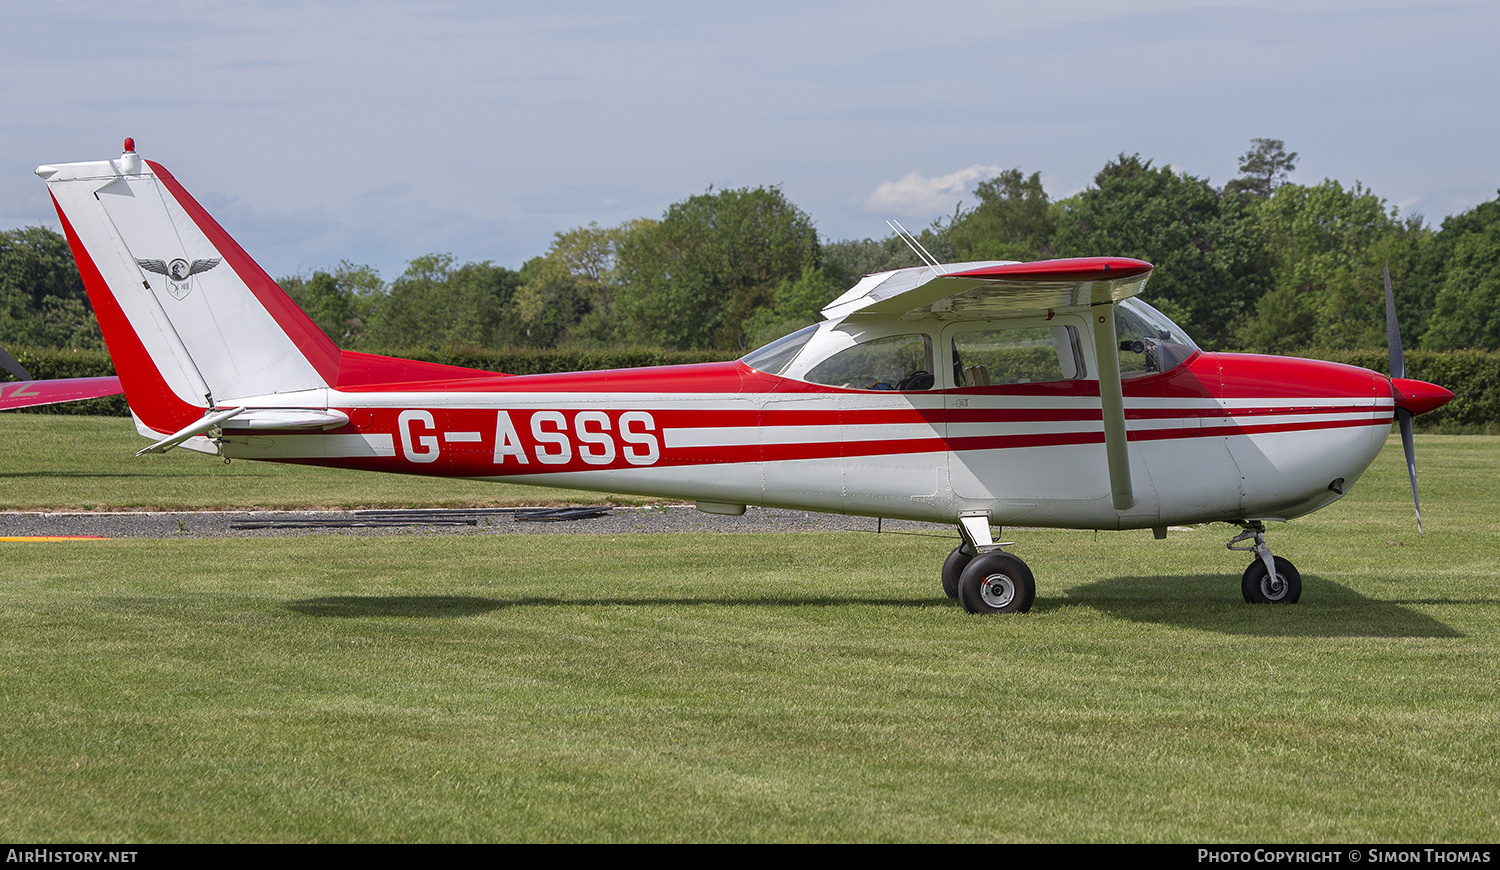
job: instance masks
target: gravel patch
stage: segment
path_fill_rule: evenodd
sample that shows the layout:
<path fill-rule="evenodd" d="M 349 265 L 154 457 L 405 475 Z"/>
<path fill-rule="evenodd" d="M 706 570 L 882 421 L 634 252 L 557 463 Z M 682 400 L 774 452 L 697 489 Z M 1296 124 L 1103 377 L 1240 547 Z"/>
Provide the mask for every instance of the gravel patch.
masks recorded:
<path fill-rule="evenodd" d="M 527 513 L 546 511 L 540 508 L 464 510 L 355 511 L 90 512 L 58 513 L 0 512 L 0 537 L 89 535 L 110 538 L 138 537 L 149 538 L 287 537 L 326 534 L 363 535 L 587 534 L 734 533 L 814 531 L 927 534 L 958 539 L 954 527 L 939 524 L 751 507 L 740 517 L 705 514 L 689 506 L 655 506 L 651 507 L 615 507 L 575 519 L 559 519 Z"/>

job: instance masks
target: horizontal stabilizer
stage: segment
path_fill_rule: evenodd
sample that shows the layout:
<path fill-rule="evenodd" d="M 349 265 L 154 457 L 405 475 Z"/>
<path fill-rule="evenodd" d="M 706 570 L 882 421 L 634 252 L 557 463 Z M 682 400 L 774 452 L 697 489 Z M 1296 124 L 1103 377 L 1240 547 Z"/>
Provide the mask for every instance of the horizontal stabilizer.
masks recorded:
<path fill-rule="evenodd" d="M 162 453 L 195 436 L 202 435 L 216 427 L 244 430 L 330 429 L 349 424 L 350 417 L 342 411 L 318 409 L 271 409 L 237 408 L 218 412 L 207 416 L 138 452 L 137 457 L 149 453 Z"/>
<path fill-rule="evenodd" d="M 308 409 L 252 409 L 236 416 L 225 428 L 240 430 L 330 429 L 347 425 L 351 419 L 346 413 L 336 410 Z"/>
<path fill-rule="evenodd" d="M 137 457 L 150 453 L 163 453 L 195 436 L 203 434 L 227 420 L 244 412 L 247 409 L 237 408 L 211 414 L 135 453 Z"/>

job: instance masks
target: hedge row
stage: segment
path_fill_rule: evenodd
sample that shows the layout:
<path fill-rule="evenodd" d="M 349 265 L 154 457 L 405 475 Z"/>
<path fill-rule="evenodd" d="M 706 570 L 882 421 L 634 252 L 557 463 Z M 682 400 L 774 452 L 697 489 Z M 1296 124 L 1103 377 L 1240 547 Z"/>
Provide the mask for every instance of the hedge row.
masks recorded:
<path fill-rule="evenodd" d="M 611 350 L 521 349 L 495 350 L 473 347 L 457 346 L 440 350 L 412 349 L 379 352 L 391 356 L 519 375 L 698 363 L 719 361 L 737 358 L 740 353 L 723 351 L 684 351 L 630 348 Z"/>
<path fill-rule="evenodd" d="M 1409 377 L 1441 384 L 1456 393 L 1455 399 L 1443 408 L 1419 418 L 1423 429 L 1439 427 L 1452 431 L 1500 426 L 1500 352 L 1471 350 L 1441 352 L 1413 350 L 1405 353 Z M 389 355 L 492 371 L 523 374 L 707 362 L 734 358 L 722 352 L 648 349 L 594 350 L 492 350 L 456 346 L 438 351 L 424 350 L 393 351 Z M 31 350 L 12 350 L 12 354 L 38 379 L 101 376 L 115 374 L 107 353 L 100 351 Z M 129 415 L 122 396 L 32 409 L 43 413 Z M 1388 365 L 1385 351 L 1351 351 L 1326 354 L 1327 359 L 1385 372 Z"/>
<path fill-rule="evenodd" d="M 106 351 L 83 351 L 47 349 L 6 348 L 34 379 L 55 379 L 109 376 L 116 374 L 112 363 Z M 123 396 L 110 397 L 23 409 L 23 413 L 70 415 L 130 416 L 128 406 Z M 0 369 L 0 381 L 14 381 L 10 374 Z"/>
<path fill-rule="evenodd" d="M 1418 418 L 1418 427 L 1422 429 L 1442 428 L 1451 431 L 1500 427 L 1500 352 L 1475 350 L 1439 351 L 1405 351 L 1408 378 L 1426 381 L 1446 387 L 1455 394 L 1455 398 L 1442 408 Z M 1389 371 L 1388 353 L 1384 351 L 1349 351 L 1326 354 L 1325 358 L 1385 373 Z"/>
<path fill-rule="evenodd" d="M 678 351 L 636 348 L 615 350 L 514 349 L 496 350 L 458 346 L 440 350 L 414 349 L 387 351 L 387 355 L 510 374 L 532 374 L 710 362 L 736 358 L 739 354 L 716 351 Z M 77 351 L 50 349 L 10 349 L 11 353 L 34 378 L 45 379 L 106 376 L 116 374 L 106 351 Z M 26 412 L 77 415 L 129 416 L 128 406 L 122 396 L 32 408 Z M 0 381 L 15 380 L 1 370 Z"/>

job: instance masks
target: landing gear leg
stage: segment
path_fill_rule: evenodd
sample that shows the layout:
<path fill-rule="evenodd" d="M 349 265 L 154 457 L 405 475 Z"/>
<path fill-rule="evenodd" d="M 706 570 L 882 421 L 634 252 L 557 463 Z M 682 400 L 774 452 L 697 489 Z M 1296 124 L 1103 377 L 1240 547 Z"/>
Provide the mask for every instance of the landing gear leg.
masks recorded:
<path fill-rule="evenodd" d="M 969 512 L 960 517 L 959 530 L 963 543 L 950 552 L 943 565 L 941 575 L 942 587 L 945 595 L 951 599 L 957 599 L 959 595 L 959 584 L 962 573 L 972 559 L 981 552 L 981 547 L 994 548 L 989 525 L 989 516 L 987 512 Z"/>
<path fill-rule="evenodd" d="M 1263 524 L 1259 522 L 1243 524 L 1244 530 L 1225 546 L 1231 550 L 1252 552 L 1256 558 L 1242 575 L 1242 595 L 1248 604 L 1293 604 L 1299 602 L 1301 591 L 1301 577 L 1290 561 L 1280 557 L 1274 557 L 1265 541 Z M 1253 540 L 1253 544 L 1246 546 L 1236 546 L 1239 542 Z"/>

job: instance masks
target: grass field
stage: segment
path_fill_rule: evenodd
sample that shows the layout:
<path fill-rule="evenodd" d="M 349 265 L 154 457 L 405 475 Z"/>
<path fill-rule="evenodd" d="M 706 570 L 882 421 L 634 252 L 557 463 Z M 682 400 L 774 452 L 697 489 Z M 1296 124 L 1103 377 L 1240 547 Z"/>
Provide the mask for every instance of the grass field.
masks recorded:
<path fill-rule="evenodd" d="M 137 435 L 129 418 L 34 415 L 0 412 L 0 435 L 5 446 L 0 463 L 0 510 L 175 510 L 241 508 L 280 509 L 398 507 L 410 506 L 455 507 L 620 503 L 639 505 L 653 500 L 578 491 L 349 471 L 239 460 L 227 465 L 214 457 L 181 449 L 138 458 L 133 454 L 151 442 Z"/>
<path fill-rule="evenodd" d="M 1297 563 L 1306 583 L 1301 606 L 1251 608 L 1240 601 L 1238 577 L 1249 559 L 1223 549 L 1230 527 L 1206 527 L 1154 541 L 1149 533 L 1006 532 L 1039 578 L 1038 606 L 1024 617 L 973 618 L 940 596 L 936 571 L 953 540 L 900 535 L 404 536 L 0 544 L 0 836 L 13 841 L 759 840 L 1493 842 L 1500 828 L 1500 541 L 1495 534 L 1500 437 L 1429 437 L 1418 440 L 1428 534 L 1417 537 L 1397 442 L 1341 504 L 1271 532 L 1273 549 Z M 348 497 L 380 504 L 385 478 L 366 475 Z M 26 486 L 65 493 L 70 483 L 33 469 Z"/>

